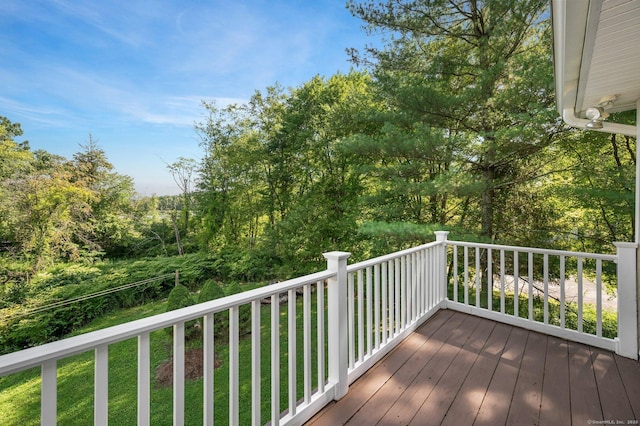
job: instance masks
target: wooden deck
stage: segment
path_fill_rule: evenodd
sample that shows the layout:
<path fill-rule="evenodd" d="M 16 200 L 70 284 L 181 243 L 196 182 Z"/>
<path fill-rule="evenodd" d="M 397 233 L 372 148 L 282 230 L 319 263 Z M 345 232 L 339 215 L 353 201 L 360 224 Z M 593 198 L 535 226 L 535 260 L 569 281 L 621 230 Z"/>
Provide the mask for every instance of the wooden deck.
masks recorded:
<path fill-rule="evenodd" d="M 344 398 L 327 406 L 306 424 L 315 426 L 348 424 L 357 425 L 501 425 L 506 424 L 523 425 L 637 424 L 640 417 L 640 363 L 624 358 L 603 350 L 448 310 L 439 312 L 352 385 Z"/>

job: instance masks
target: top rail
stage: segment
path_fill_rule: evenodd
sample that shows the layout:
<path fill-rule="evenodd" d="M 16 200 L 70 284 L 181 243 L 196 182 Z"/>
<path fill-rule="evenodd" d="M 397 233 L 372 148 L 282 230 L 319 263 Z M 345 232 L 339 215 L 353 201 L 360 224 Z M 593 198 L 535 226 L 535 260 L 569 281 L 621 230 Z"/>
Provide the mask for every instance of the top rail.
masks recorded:
<path fill-rule="evenodd" d="M 619 256 L 615 254 L 603 254 L 560 250 L 554 249 L 547 249 L 527 247 L 491 244 L 487 243 L 467 242 L 448 240 L 446 242 L 448 246 L 474 247 L 496 250 L 500 250 L 515 251 L 525 253 L 545 254 L 557 256 L 574 257 L 578 257 L 592 259 L 596 259 L 617 262 Z"/>
<path fill-rule="evenodd" d="M 216 313 L 257 300 L 279 294 L 302 286 L 335 277 L 335 272 L 326 270 L 320 272 L 255 289 L 222 298 L 153 316 L 53 342 L 0 356 L 0 376 L 6 375 L 37 366 L 48 360 L 54 360 L 85 352 L 102 345 L 107 345 L 128 339 L 144 333 L 155 331 L 168 327 L 180 322 L 185 322 L 202 317 L 206 314 Z"/>
<path fill-rule="evenodd" d="M 418 246 L 388 254 L 349 265 L 347 267 L 347 272 L 354 272 L 372 266 L 400 258 L 404 256 L 437 246 L 442 244 L 442 242 L 436 241 Z"/>

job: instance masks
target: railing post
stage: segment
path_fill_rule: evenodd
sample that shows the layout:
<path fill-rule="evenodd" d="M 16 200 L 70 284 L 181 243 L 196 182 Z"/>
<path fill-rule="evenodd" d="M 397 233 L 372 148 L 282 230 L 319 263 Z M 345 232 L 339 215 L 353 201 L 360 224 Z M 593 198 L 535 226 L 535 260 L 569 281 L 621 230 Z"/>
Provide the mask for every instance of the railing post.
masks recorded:
<path fill-rule="evenodd" d="M 438 289 L 438 295 L 437 302 L 440 303 L 447 299 L 447 237 L 450 231 L 435 231 L 436 241 L 442 244 L 441 245 L 437 259 L 436 259 L 438 271 L 438 283 L 436 284 Z"/>
<path fill-rule="evenodd" d="M 616 351 L 619 355 L 638 360 L 638 324 L 637 290 L 636 267 L 637 247 L 636 243 L 620 242 L 614 243 L 617 248 L 617 272 L 618 328 L 617 349 Z"/>
<path fill-rule="evenodd" d="M 339 400 L 348 392 L 348 350 L 347 327 L 347 260 L 352 253 L 335 251 L 322 254 L 327 260 L 327 270 L 336 272 L 335 277 L 328 280 L 328 303 L 327 307 L 328 317 L 328 328 L 327 332 L 328 344 L 328 381 L 335 384 L 335 390 L 334 399 Z"/>

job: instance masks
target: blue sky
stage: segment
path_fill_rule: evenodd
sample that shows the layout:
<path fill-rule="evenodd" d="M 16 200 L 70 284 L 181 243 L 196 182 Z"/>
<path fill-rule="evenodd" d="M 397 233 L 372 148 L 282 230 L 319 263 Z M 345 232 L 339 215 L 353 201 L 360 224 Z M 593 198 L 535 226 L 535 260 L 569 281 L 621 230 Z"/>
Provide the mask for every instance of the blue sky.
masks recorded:
<path fill-rule="evenodd" d="M 41 149 L 70 158 L 92 135 L 119 173 L 133 177 L 138 191 L 146 195 L 179 192 L 165 166 L 179 157 L 199 158 L 202 153 L 193 123 L 203 120 L 202 100 L 215 101 L 220 105 L 245 101 L 256 91 L 278 83 L 286 87 L 297 86 L 317 74 L 329 76 L 339 71 L 347 73 L 352 66 L 345 51 L 349 47 L 361 48 L 372 42 L 361 27 L 362 23 L 345 9 L 345 0 L 207 0 L 3 0 L 0 22 L 0 115 L 21 124 L 25 135 L 17 141 L 28 140 L 32 149 Z"/>

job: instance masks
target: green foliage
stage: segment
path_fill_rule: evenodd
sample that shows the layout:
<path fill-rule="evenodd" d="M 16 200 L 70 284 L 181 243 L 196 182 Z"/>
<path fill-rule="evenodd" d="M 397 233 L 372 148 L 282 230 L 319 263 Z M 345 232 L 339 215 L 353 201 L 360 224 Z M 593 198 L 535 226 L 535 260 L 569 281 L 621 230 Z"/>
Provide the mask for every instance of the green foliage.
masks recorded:
<path fill-rule="evenodd" d="M 182 192 L 182 213 L 181 217 L 182 225 L 182 233 L 187 234 L 189 230 L 189 220 L 191 211 L 192 197 L 192 192 L 193 176 L 197 169 L 197 163 L 195 160 L 188 158 L 180 157 L 176 162 L 166 165 L 176 183 Z"/>
<path fill-rule="evenodd" d="M 205 283 L 198 295 L 197 303 L 202 303 L 220 298 L 225 296 L 224 292 L 218 283 L 218 282 L 212 279 L 208 279 Z"/>
<path fill-rule="evenodd" d="M 473 229 L 490 239 L 500 238 L 503 226 L 497 213 L 511 198 L 514 186 L 537 178 L 537 168 L 530 162 L 553 141 L 555 118 L 551 62 L 539 60 L 550 55 L 549 22 L 541 19 L 548 2 L 540 0 L 513 3 L 508 0 L 481 2 L 464 1 L 455 3 L 440 1 L 415 0 L 410 2 L 364 3 L 350 1 L 347 5 L 354 15 L 362 19 L 371 31 L 390 32 L 397 35 L 381 48 L 368 49 L 364 56 L 354 50 L 354 60 L 371 65 L 378 82 L 381 95 L 389 105 L 381 131 L 364 136 L 358 144 L 376 178 L 380 179 L 371 194 L 378 216 L 372 220 L 444 223 L 457 219 L 460 226 Z M 464 208 L 452 210 L 452 203 Z"/>
<path fill-rule="evenodd" d="M 20 173 L 28 170 L 33 159 L 32 153 L 30 152 L 28 142 L 17 143 L 14 138 L 21 136 L 23 132 L 19 123 L 13 123 L 5 117 L 0 116 L 0 181 Z"/>
<path fill-rule="evenodd" d="M 122 307 L 138 306 L 147 302 L 167 297 L 175 282 L 174 272 L 178 269 L 180 285 L 195 291 L 216 272 L 212 268 L 212 259 L 202 254 L 193 254 L 177 257 L 98 262 L 92 265 L 82 264 L 60 264 L 32 276 L 27 285 L 26 281 L 16 280 L 14 284 L 1 286 L 6 290 L 0 293 L 0 329 L 0 350 L 5 353 L 59 339 L 91 320 Z M 138 282 L 142 284 L 118 292 L 73 303 L 62 307 L 30 313 L 29 309 L 44 308 L 54 303 L 92 294 L 124 285 Z M 19 286 L 22 299 L 22 305 L 13 304 L 11 297 L 16 296 L 11 289 L 14 285 Z M 158 276 L 163 278 L 147 281 Z M 14 272 L 15 276 L 22 277 L 18 273 Z"/>
<path fill-rule="evenodd" d="M 422 225 L 405 222 L 396 222 L 392 223 L 378 222 L 366 222 L 361 225 L 358 232 L 370 247 L 367 251 L 367 257 L 374 257 L 378 256 L 402 249 L 424 244 L 435 240 L 434 230 L 447 230 L 438 225 Z"/>
<path fill-rule="evenodd" d="M 239 307 L 238 314 L 238 319 L 239 335 L 241 336 L 247 334 L 251 332 L 251 304 L 244 304 Z M 234 282 L 227 286 L 226 292 L 226 296 L 230 296 L 236 294 L 242 293 L 244 291 L 239 284 Z"/>
<path fill-rule="evenodd" d="M 196 303 L 185 285 L 178 284 L 169 293 L 167 301 L 167 312 L 174 310 L 183 308 L 194 305 Z M 198 337 L 200 328 L 198 320 L 192 320 L 184 324 L 184 333 L 185 339 L 190 340 Z M 173 328 L 164 329 L 169 335 L 173 336 Z"/>
<path fill-rule="evenodd" d="M 167 303 L 167 311 L 170 311 L 194 305 L 195 303 L 188 289 L 183 285 L 177 284 L 171 291 L 168 296 Z"/>
<path fill-rule="evenodd" d="M 29 260 L 36 271 L 57 261 L 93 261 L 106 254 L 111 256 L 122 254 L 137 236 L 140 216 L 133 206 L 133 181 L 128 177 L 115 173 L 104 152 L 90 136 L 88 144 L 70 160 L 42 151 L 31 152 L 27 143 L 17 144 L 11 138 L 22 134 L 19 125 L 15 125 L 2 118 L 0 135 L 0 241 L 9 243 L 13 252 Z"/>
<path fill-rule="evenodd" d="M 201 167 L 199 202 L 203 211 L 201 241 L 209 247 L 235 258 L 248 279 L 262 278 L 275 269 L 275 275 L 285 275 L 317 267 L 323 251 L 332 250 L 336 244 L 351 246 L 355 242 L 358 198 L 363 188 L 353 166 L 357 159 L 341 148 L 341 140 L 367 128 L 371 125 L 360 117 L 375 106 L 370 76 L 353 72 L 347 75 L 336 75 L 327 79 L 318 77 L 286 93 L 279 87 L 268 88 L 265 94 L 257 92 L 247 105 L 234 105 L 221 109 L 212 104 L 204 104 L 210 116 L 197 127 L 202 137 L 205 154 Z M 239 276 L 232 270 L 229 275 Z"/>

